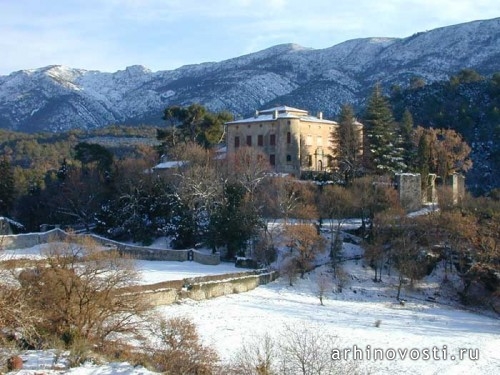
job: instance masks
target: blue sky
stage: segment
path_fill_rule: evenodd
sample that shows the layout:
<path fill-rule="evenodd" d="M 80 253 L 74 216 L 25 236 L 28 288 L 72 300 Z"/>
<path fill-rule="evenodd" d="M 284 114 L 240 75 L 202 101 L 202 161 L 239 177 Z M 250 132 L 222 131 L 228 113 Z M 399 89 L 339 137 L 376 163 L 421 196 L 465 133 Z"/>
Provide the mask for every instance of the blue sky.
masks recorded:
<path fill-rule="evenodd" d="M 258 51 L 281 43 L 296 43 L 305 47 L 326 48 L 350 39 L 368 37 L 406 37 L 418 32 L 469 21 L 500 17 L 500 1 L 494 0 L 253 0 L 0 0 L 0 76 L 22 69 L 32 69 L 54 64 L 64 65 L 75 68 L 113 72 L 139 63 L 154 71 L 174 69 L 183 65 L 222 60 Z"/>

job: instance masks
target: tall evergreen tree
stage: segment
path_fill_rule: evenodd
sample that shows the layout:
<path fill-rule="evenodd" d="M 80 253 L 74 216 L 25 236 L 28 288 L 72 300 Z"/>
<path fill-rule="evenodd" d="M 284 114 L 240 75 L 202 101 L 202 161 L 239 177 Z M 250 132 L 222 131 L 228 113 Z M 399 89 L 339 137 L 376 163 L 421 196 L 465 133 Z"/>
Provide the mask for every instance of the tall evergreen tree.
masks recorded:
<path fill-rule="evenodd" d="M 87 169 L 92 163 L 96 163 L 98 169 L 101 173 L 110 172 L 114 159 L 112 152 L 103 146 L 97 144 L 93 144 L 85 142 L 80 142 L 74 147 L 75 155 L 75 159 L 79 160 L 82 164 L 82 169 Z"/>
<path fill-rule="evenodd" d="M 360 126 L 357 124 L 352 107 L 348 105 L 341 106 L 342 107 L 339 119 L 339 125 L 332 133 L 333 148 L 332 149 L 336 166 L 343 176 L 346 183 L 349 183 L 361 168 L 361 155 L 360 150 L 362 145 L 361 142 Z"/>
<path fill-rule="evenodd" d="M 403 160 L 406 166 L 409 167 L 413 164 L 414 165 L 415 156 L 416 152 L 413 141 L 414 128 L 414 124 L 413 117 L 411 113 L 408 109 L 405 109 L 401 121 L 400 125 L 401 141 L 402 141 L 401 146 L 403 150 Z"/>
<path fill-rule="evenodd" d="M 421 174 L 421 182 L 423 191 L 427 190 L 428 180 L 428 176 L 430 172 L 431 157 L 431 153 L 429 143 L 427 137 L 428 136 L 424 133 L 420 136 L 419 140 L 416 159 L 416 171 Z"/>
<path fill-rule="evenodd" d="M 402 150 L 400 143 L 400 137 L 397 131 L 391 108 L 382 93 L 381 87 L 377 83 L 369 100 L 364 119 L 365 129 L 365 143 L 364 152 L 365 166 L 367 170 L 377 174 L 393 173 L 405 169 L 406 167 L 403 161 Z"/>
<path fill-rule="evenodd" d="M 9 161 L 5 157 L 0 160 L 0 215 L 8 215 L 13 206 L 15 198 L 15 188 L 14 175 L 13 170 Z"/>
<path fill-rule="evenodd" d="M 216 246 L 225 246 L 227 250 L 226 256 L 230 259 L 246 246 L 247 241 L 257 232 L 257 228 L 262 225 L 257 212 L 255 208 L 248 198 L 248 194 L 244 186 L 237 182 L 236 183 L 228 182 L 224 188 L 224 198 L 222 204 L 218 205 L 215 211 L 210 218 L 210 230 L 207 237 L 207 244 L 215 251 Z"/>

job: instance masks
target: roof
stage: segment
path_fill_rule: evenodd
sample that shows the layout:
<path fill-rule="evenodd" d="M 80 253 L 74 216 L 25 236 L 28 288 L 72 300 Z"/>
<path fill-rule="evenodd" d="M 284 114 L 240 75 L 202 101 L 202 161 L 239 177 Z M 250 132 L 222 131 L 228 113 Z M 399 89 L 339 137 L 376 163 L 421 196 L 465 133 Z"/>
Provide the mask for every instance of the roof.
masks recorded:
<path fill-rule="evenodd" d="M 328 120 L 314 116 L 309 115 L 308 111 L 296 108 L 285 106 L 280 106 L 273 108 L 257 111 L 253 117 L 231 121 L 226 123 L 228 125 L 245 123 L 275 121 L 277 118 L 282 119 L 299 119 L 303 121 L 334 125 L 337 124 L 335 121 Z"/>
<path fill-rule="evenodd" d="M 285 112 L 297 112 L 302 113 L 306 115 L 308 114 L 308 111 L 292 107 L 284 106 L 277 106 L 279 107 L 275 107 L 268 109 L 264 110 L 260 110 L 259 113 L 264 113 L 262 114 L 271 113 L 271 114 L 274 113 L 276 111 L 278 111 L 278 113 Z"/>
<path fill-rule="evenodd" d="M 160 163 L 153 167 L 154 170 L 163 169 L 172 169 L 181 167 L 187 163 L 184 161 L 167 161 L 165 162 Z"/>
<path fill-rule="evenodd" d="M 2 221 L 6 222 L 11 225 L 20 229 L 24 229 L 24 225 L 16 221 L 4 216 L 0 216 L 0 221 Z"/>

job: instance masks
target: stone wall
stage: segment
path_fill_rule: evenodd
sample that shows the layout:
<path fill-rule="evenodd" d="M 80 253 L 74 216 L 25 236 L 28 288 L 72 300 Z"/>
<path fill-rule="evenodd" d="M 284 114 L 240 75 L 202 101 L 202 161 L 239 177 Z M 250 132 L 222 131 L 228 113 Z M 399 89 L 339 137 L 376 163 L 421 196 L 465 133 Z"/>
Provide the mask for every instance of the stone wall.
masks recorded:
<path fill-rule="evenodd" d="M 194 261 L 201 264 L 211 265 L 215 265 L 220 264 L 220 253 L 210 254 L 194 250 L 193 252 L 194 258 L 193 256 L 193 261 Z"/>
<path fill-rule="evenodd" d="M 264 272 L 250 271 L 245 273 L 219 275 L 215 275 L 167 282 L 150 285 L 144 285 L 131 288 L 127 290 L 127 293 L 139 293 L 145 297 L 152 306 L 159 306 L 172 304 L 186 298 L 199 301 L 231 294 L 246 292 L 254 289 L 260 285 L 264 285 L 277 279 L 279 273 L 275 272 Z"/>
<path fill-rule="evenodd" d="M 201 264 L 216 265 L 220 263 L 220 257 L 218 253 L 214 254 L 205 253 L 197 250 L 184 250 L 162 249 L 125 244 L 94 235 L 80 234 L 77 236 L 88 236 L 100 244 L 111 248 L 115 248 L 122 254 L 126 254 L 135 259 L 159 261 L 186 261 L 189 259 Z M 56 241 L 62 241 L 71 235 L 60 229 L 53 229 L 53 230 L 41 233 L 33 233 L 14 235 L 8 235 L 0 236 L 0 249 L 10 250 L 34 247 L 40 244 Z"/>
<path fill-rule="evenodd" d="M 0 249 L 9 250 L 28 248 L 36 246 L 40 244 L 46 243 L 54 241 L 60 241 L 66 238 L 67 234 L 63 231 L 59 229 L 55 229 L 50 231 L 41 233 L 31 233 L 14 235 L 10 235 L 0 236 Z"/>
<path fill-rule="evenodd" d="M 160 249 L 130 245 L 120 244 L 116 247 L 121 254 L 127 255 L 135 259 L 147 260 L 152 261 L 187 261 L 187 254 L 188 250 L 180 250 Z"/>

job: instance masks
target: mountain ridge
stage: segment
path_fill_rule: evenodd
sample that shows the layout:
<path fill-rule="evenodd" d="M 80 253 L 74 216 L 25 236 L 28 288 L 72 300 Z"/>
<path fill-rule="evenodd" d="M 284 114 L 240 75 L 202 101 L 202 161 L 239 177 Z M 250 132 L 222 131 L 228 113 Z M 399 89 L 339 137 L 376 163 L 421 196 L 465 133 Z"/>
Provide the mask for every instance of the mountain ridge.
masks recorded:
<path fill-rule="evenodd" d="M 416 33 L 406 38 L 369 37 L 349 40 L 324 49 L 312 49 L 292 43 L 278 45 L 253 53 L 218 62 L 208 62 L 183 66 L 176 69 L 153 72 L 142 65 L 136 65 L 111 73 L 53 65 L 36 69 L 16 71 L 6 76 L 0 76 L 0 128 L 26 132 L 48 131 L 53 132 L 74 129 L 91 129 L 113 124 L 141 124 L 161 125 L 162 110 L 171 105 L 186 105 L 197 102 L 215 111 L 227 110 L 238 116 L 245 116 L 265 106 L 280 103 L 303 108 L 312 112 L 323 111 L 326 116 L 336 116 L 342 104 L 349 103 L 356 107 L 361 107 L 377 81 L 387 88 L 394 85 L 407 86 L 411 78 L 420 77 L 427 82 L 443 80 L 465 68 L 471 68 L 486 76 L 500 70 L 500 17 L 489 20 L 480 20 Z"/>

